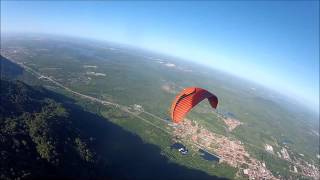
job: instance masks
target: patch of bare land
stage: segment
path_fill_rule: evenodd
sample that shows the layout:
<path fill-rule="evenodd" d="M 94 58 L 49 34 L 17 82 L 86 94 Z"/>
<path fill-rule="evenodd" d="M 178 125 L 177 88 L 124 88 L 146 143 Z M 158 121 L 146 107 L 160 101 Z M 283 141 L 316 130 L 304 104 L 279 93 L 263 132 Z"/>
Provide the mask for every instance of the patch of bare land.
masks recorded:
<path fill-rule="evenodd" d="M 40 71 L 51 70 L 59 70 L 63 68 L 57 67 L 46 67 L 44 68 L 39 68 Z"/>
<path fill-rule="evenodd" d="M 277 179 L 271 172 L 271 171 L 266 168 L 265 163 L 258 160 L 253 157 L 251 157 L 244 147 L 241 141 L 237 140 L 232 140 L 229 138 L 212 132 L 202 127 L 196 122 L 192 122 L 191 120 L 185 119 L 180 125 L 175 127 L 174 132 L 174 137 L 188 141 L 192 141 L 192 142 L 204 147 L 208 150 L 212 151 L 222 159 L 218 162 L 224 162 L 228 164 L 233 167 L 239 168 L 238 175 L 246 176 L 250 179 Z"/>
<path fill-rule="evenodd" d="M 168 67 L 176 67 L 176 65 L 172 63 L 166 63 L 165 65 Z"/>
<path fill-rule="evenodd" d="M 177 94 L 178 92 L 176 87 L 174 83 L 168 83 L 170 82 L 163 84 L 161 87 L 162 90 L 171 94 Z"/>
<path fill-rule="evenodd" d="M 97 68 L 97 66 L 93 65 L 83 65 L 84 68 Z"/>
<path fill-rule="evenodd" d="M 103 73 L 99 73 L 90 71 L 91 72 L 86 72 L 87 75 L 98 76 L 105 76 L 107 75 Z"/>

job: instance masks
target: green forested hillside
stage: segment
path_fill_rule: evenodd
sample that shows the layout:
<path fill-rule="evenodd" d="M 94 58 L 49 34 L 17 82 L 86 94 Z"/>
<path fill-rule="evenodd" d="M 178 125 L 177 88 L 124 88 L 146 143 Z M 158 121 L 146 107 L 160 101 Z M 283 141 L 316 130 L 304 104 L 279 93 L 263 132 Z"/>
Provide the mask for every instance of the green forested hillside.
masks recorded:
<path fill-rule="evenodd" d="M 89 138 L 85 136 L 81 130 L 76 128 L 73 124 L 68 111 L 59 103 L 52 99 L 47 97 L 47 92 L 42 89 L 35 89 L 19 81 L 13 82 L 1 81 L 1 104 L 0 108 L 1 116 L 0 126 L 1 172 L 1 179 L 21 177 L 38 176 L 53 176 L 60 175 L 81 176 L 90 174 L 90 169 L 96 160 L 95 153 L 90 147 L 92 143 Z"/>

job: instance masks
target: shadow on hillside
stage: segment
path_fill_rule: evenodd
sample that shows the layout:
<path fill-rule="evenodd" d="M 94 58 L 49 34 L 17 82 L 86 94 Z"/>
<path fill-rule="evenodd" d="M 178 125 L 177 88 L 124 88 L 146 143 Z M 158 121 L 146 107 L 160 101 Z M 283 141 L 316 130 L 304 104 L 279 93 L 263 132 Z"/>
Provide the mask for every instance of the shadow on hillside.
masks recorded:
<path fill-rule="evenodd" d="M 81 107 L 69 103 L 65 105 L 70 112 L 70 118 L 75 120 L 73 123 L 80 129 L 86 133 L 86 135 L 94 139 L 94 148 L 96 152 L 101 158 L 100 163 L 101 163 L 96 178 L 100 178 L 129 179 L 220 179 L 217 177 L 211 176 L 201 171 L 192 169 L 173 163 L 169 163 L 168 159 L 160 154 L 161 152 L 160 148 L 154 145 L 144 143 L 141 138 L 104 118 L 93 113 L 85 111 Z M 62 101 L 62 95 L 58 98 Z"/>
<path fill-rule="evenodd" d="M 1 79 L 6 78 L 10 79 L 11 78 L 15 78 L 15 77 L 23 74 L 23 68 L 13 63 L 6 58 L 1 55 L 0 56 L 0 75 Z"/>

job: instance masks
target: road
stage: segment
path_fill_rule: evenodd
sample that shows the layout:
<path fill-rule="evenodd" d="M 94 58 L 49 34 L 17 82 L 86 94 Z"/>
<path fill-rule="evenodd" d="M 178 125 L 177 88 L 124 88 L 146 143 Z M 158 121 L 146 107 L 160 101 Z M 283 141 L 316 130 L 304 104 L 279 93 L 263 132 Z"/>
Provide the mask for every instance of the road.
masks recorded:
<path fill-rule="evenodd" d="M 143 121 L 154 127 L 155 127 L 167 133 L 171 134 L 170 132 L 165 129 L 158 126 L 143 118 L 128 110 L 127 111 L 128 107 L 123 105 L 122 105 L 108 101 L 103 100 L 90 96 L 77 92 L 63 85 L 52 78 L 49 77 L 39 73 L 40 72 L 37 72 L 31 68 L 21 63 L 13 62 L 19 65 L 28 71 L 34 74 L 40 78 L 38 79 L 45 79 L 60 87 L 69 92 L 82 98 L 105 105 L 113 106 L 123 111 L 132 115 L 137 118 L 138 118 Z M 156 118 L 166 122 L 167 123 L 169 122 L 157 116 L 145 111 L 141 111 Z"/>
<path fill-rule="evenodd" d="M 88 100 L 106 105 L 113 106 L 125 112 L 130 114 L 135 117 L 160 130 L 170 135 L 173 134 L 166 129 L 165 129 L 153 123 L 142 117 L 141 117 L 130 111 L 129 111 L 127 106 L 122 105 L 112 102 L 103 100 L 90 96 L 77 92 L 67 87 L 53 79 L 38 72 L 29 67 L 22 63 L 21 63 L 13 61 L 12 62 L 20 66 L 31 73 L 35 75 L 40 79 L 45 79 L 51 82 L 57 86 L 69 92 L 82 98 L 88 99 Z M 161 120 L 172 127 L 176 126 L 172 123 L 166 120 L 151 113 L 144 110 L 143 110 L 139 112 L 141 112 L 146 114 L 156 119 Z M 202 149 L 208 153 L 215 156 L 219 157 L 219 156 L 206 150 L 206 148 L 201 145 L 197 143 L 193 143 L 190 145 L 193 145 L 200 149 Z M 190 142 L 186 142 L 184 143 L 190 144 Z"/>

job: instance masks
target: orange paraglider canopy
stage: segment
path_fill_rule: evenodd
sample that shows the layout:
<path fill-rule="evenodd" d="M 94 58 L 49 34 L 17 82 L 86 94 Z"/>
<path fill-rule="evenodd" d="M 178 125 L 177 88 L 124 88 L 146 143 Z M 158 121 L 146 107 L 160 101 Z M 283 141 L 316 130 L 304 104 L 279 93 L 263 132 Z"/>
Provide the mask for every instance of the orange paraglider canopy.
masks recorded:
<path fill-rule="evenodd" d="M 212 108 L 216 108 L 218 104 L 218 99 L 215 95 L 204 89 L 197 87 L 188 87 L 178 94 L 174 100 L 171 107 L 171 117 L 174 123 L 180 123 L 186 115 L 190 110 L 204 99 L 208 99 L 209 102 L 212 107 Z"/>

